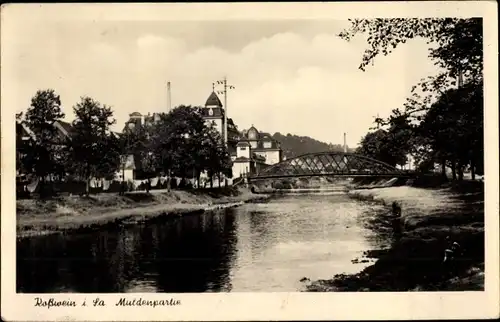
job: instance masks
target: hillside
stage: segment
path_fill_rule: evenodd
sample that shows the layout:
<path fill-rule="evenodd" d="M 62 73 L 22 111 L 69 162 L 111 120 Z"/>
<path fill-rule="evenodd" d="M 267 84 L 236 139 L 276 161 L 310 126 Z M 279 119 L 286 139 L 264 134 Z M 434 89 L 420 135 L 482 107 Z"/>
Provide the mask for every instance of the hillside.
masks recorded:
<path fill-rule="evenodd" d="M 330 144 L 323 142 L 317 140 L 307 136 L 301 136 L 293 135 L 289 133 L 286 136 L 278 132 L 271 136 L 276 140 L 280 142 L 283 150 L 283 154 L 287 159 L 304 154 L 309 153 L 329 151 L 343 151 L 343 147 L 342 144 Z M 350 152 L 354 149 L 348 149 Z"/>

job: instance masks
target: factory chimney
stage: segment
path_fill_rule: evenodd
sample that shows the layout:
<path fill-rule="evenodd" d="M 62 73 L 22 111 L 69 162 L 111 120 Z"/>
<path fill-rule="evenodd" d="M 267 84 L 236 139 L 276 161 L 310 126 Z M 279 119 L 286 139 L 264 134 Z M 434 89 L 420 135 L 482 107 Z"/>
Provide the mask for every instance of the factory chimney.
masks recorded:
<path fill-rule="evenodd" d="M 168 111 L 166 112 L 170 112 L 171 110 L 171 85 L 170 81 L 168 82 L 167 83 L 167 105 Z"/>

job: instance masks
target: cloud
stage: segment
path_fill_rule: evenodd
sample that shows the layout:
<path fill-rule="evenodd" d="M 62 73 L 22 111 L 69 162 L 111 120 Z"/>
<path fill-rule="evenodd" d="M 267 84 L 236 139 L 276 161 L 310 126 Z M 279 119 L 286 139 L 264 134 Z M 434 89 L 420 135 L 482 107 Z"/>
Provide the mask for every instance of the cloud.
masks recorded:
<path fill-rule="evenodd" d="M 25 109 L 36 89 L 51 87 L 60 93 L 68 115 L 72 115 L 69 107 L 76 103 L 81 95 L 91 95 L 102 102 L 113 106 L 119 131 L 132 111 L 149 112 L 166 111 L 166 81 L 172 81 L 172 104 L 203 105 L 210 92 L 212 83 L 225 76 L 237 88 L 229 93 L 229 114 L 241 128 L 247 128 L 252 124 L 265 131 L 308 135 L 324 141 L 342 142 L 342 132 L 348 132 L 348 144 L 354 146 L 368 129 L 377 113 L 384 117 L 393 109 L 401 106 L 411 87 L 421 78 L 436 72 L 432 64 L 428 61 L 425 43 L 417 41 L 408 43 L 389 56 L 377 58 L 376 64 L 365 72 L 357 70 L 366 44 L 363 38 L 357 38 L 349 42 L 343 41 L 332 32 L 300 33 L 296 31 L 282 32 L 255 39 L 235 50 L 229 50 L 214 44 L 195 45 L 192 39 L 203 38 L 203 28 L 191 28 L 189 32 L 200 33 L 187 38 L 170 36 L 165 33 L 151 31 L 118 37 L 108 33 L 105 38 L 89 35 L 71 38 L 71 32 L 60 33 L 54 28 L 46 28 L 44 32 L 38 31 L 37 38 L 56 39 L 45 46 L 27 32 L 18 37 L 25 37 L 8 56 L 12 64 L 9 68 L 9 75 L 16 88 L 9 101 L 19 110 Z"/>

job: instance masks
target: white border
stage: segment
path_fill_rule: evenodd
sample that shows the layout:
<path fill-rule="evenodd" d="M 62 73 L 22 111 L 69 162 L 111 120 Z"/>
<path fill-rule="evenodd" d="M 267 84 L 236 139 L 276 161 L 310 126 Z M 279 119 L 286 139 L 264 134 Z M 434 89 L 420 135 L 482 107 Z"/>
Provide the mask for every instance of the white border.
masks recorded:
<path fill-rule="evenodd" d="M 15 148 L 14 107 L 2 105 L 1 124 L 1 182 L 1 214 L 2 218 L 1 233 L 1 297 L 2 317 L 7 320 L 122 320 L 263 320 L 374 319 L 463 319 L 499 317 L 499 260 L 498 159 L 498 79 L 497 2 L 479 1 L 423 2 L 322 3 L 249 3 L 225 4 L 14 4 L 1 6 L 1 47 L 9 46 L 9 39 L 16 36 L 9 33 L 9 27 L 26 19 L 55 20 L 138 20 L 201 20 L 278 19 L 334 19 L 380 17 L 473 17 L 484 17 L 485 125 L 485 176 L 486 273 L 485 292 L 433 293 L 275 293 L 187 294 L 143 294 L 144 298 L 155 300 L 174 298 L 181 301 L 183 305 L 163 308 L 125 308 L 115 309 L 114 305 L 120 297 L 135 298 L 140 294 L 53 294 L 54 298 L 61 300 L 70 298 L 78 302 L 85 298 L 89 301 L 96 297 L 104 299 L 108 305 L 105 309 L 89 307 L 40 309 L 33 308 L 35 295 L 15 294 L 15 229 L 16 225 L 15 206 Z M 4 84 L 9 81 L 2 76 L 2 103 L 5 94 Z M 7 64 L 2 56 L 1 65 Z"/>

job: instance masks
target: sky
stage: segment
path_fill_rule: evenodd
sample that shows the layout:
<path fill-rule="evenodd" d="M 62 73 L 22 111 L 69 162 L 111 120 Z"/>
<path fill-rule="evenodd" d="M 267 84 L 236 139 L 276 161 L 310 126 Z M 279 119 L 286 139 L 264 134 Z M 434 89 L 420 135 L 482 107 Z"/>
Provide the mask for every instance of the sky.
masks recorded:
<path fill-rule="evenodd" d="M 26 110 L 33 95 L 40 89 L 52 88 L 60 95 L 67 122 L 73 120 L 72 108 L 84 94 L 112 107 L 117 122 L 113 129 L 120 132 L 130 113 L 137 111 L 143 114 L 168 111 L 166 83 L 171 82 L 172 105 L 204 105 L 212 89 L 212 83 L 225 77 L 236 88 L 228 93 L 228 114 L 240 129 L 247 129 L 253 125 L 261 131 L 286 134 L 306 135 L 322 141 L 341 144 L 346 131 L 348 146 L 355 147 L 373 124 L 375 115 L 388 116 L 392 109 L 401 107 L 413 86 L 422 78 L 437 73 L 437 69 L 428 57 L 428 46 L 424 40 L 413 40 L 399 47 L 389 56 L 379 58 L 364 72 L 358 69 L 364 51 L 367 47 L 365 36 L 359 36 L 348 42 L 336 35 L 349 24 L 347 20 L 307 19 L 231 20 L 163 20 L 57 19 L 41 15 L 36 19 L 24 19 L 22 23 L 9 24 L 9 40 L 2 50 L 2 80 L 8 82 L 3 87 L 2 106 L 18 112 Z"/>

